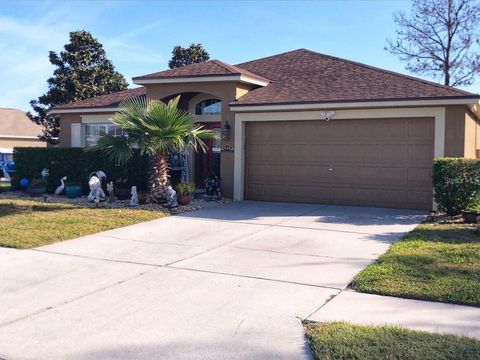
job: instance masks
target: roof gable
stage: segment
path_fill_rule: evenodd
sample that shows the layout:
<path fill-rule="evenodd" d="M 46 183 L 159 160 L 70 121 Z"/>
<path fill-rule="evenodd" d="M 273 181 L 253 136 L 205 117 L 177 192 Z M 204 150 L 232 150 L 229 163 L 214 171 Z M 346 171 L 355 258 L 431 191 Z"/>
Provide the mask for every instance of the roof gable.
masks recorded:
<path fill-rule="evenodd" d="M 209 61 L 187 65 L 180 67 L 132 78 L 135 81 L 144 80 L 167 79 L 181 78 L 202 77 L 229 76 L 242 75 L 267 82 L 270 80 L 249 71 L 223 62 L 219 60 L 209 60 Z"/>

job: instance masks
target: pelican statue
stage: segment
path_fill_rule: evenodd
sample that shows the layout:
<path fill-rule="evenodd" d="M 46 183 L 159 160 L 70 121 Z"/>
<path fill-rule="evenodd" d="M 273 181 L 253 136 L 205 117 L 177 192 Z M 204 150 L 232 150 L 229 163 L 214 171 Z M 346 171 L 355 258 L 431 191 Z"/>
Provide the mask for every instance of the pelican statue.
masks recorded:
<path fill-rule="evenodd" d="M 64 176 L 64 177 L 60 179 L 61 185 L 57 187 L 55 191 L 55 195 L 59 195 L 60 194 L 64 191 L 65 185 L 65 181 L 67 180 L 67 176 Z"/>

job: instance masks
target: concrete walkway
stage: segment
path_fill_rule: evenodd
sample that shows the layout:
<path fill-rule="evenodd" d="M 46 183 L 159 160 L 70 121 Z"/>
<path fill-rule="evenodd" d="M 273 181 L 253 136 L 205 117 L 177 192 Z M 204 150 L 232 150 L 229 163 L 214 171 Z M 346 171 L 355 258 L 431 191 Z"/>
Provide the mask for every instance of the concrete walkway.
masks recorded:
<path fill-rule="evenodd" d="M 334 321 L 346 321 L 360 324 L 379 325 L 390 324 L 418 330 L 468 336 L 480 339 L 480 308 L 474 307 L 415 300 L 359 293 L 347 290 L 341 292 L 308 318 L 308 320 L 321 322 Z"/>
<path fill-rule="evenodd" d="M 341 292 L 358 272 L 388 249 L 389 245 L 415 226 L 423 218 L 420 213 L 398 210 L 278 203 L 243 202 L 211 207 L 195 212 L 144 223 L 30 250 L 0 249 L 0 358 L 9 360 L 20 359 L 276 359 L 311 359 L 311 354 L 305 341 L 300 320 L 317 313 L 328 300 Z"/>

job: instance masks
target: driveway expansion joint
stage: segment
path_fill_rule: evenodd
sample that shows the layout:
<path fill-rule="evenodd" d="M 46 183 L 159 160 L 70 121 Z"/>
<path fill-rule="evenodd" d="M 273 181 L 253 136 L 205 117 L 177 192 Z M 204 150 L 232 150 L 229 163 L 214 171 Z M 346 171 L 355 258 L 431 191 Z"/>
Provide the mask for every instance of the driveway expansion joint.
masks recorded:
<path fill-rule="evenodd" d="M 235 277 L 249 279 L 281 283 L 318 288 L 335 290 L 340 292 L 343 289 L 334 287 L 307 283 L 298 282 L 286 280 L 268 278 L 257 276 L 246 275 L 231 273 L 214 271 L 183 267 L 167 265 L 168 266 L 163 267 L 167 269 L 172 269 L 189 271 L 205 273 L 219 275 Z"/>

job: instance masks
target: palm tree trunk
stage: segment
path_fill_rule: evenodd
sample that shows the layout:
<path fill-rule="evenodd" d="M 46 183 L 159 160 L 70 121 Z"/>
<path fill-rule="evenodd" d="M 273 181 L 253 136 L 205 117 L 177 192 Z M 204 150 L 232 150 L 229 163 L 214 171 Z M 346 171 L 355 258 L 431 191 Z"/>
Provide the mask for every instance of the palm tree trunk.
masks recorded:
<path fill-rule="evenodd" d="M 168 157 L 164 154 L 157 154 L 150 159 L 150 170 L 149 183 L 150 201 L 156 203 L 162 203 L 166 201 L 166 190 L 169 184 L 169 178 L 170 178 L 168 166 Z"/>

